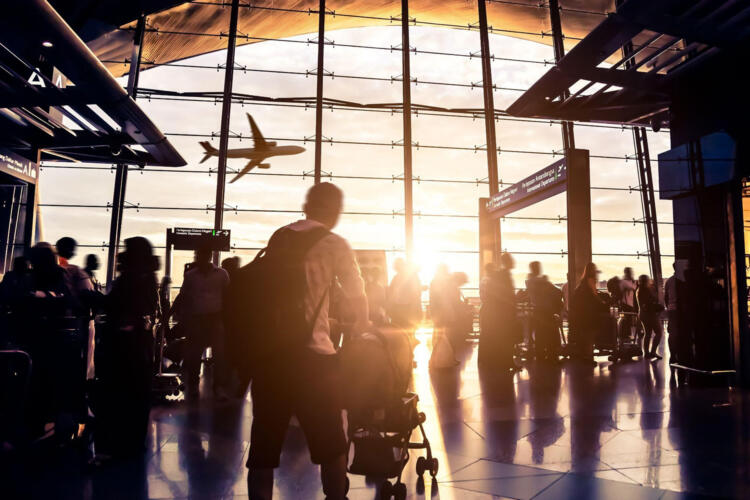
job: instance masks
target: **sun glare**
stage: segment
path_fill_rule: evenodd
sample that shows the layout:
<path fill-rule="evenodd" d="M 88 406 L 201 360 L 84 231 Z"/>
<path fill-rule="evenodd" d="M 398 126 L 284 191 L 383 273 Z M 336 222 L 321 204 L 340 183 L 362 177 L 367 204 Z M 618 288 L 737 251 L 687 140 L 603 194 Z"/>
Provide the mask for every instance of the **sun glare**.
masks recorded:
<path fill-rule="evenodd" d="M 421 282 L 424 285 L 429 285 L 433 278 L 436 270 L 439 265 L 445 263 L 444 255 L 427 248 L 416 248 L 414 263 Z"/>

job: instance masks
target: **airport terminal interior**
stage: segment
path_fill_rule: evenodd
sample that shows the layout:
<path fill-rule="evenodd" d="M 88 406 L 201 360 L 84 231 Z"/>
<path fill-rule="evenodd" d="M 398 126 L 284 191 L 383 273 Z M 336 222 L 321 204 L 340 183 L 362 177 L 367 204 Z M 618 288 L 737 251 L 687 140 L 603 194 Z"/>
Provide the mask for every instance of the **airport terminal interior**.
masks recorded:
<path fill-rule="evenodd" d="M 750 48 L 750 5 L 736 0 L 133 0 L 7 0 L 0 25 L 0 499 L 103 499 L 659 499 L 746 498 L 750 489 L 750 250 L 750 144 L 743 58 Z M 262 493 L 259 441 L 273 433 L 259 423 L 283 401 L 294 407 L 270 490 Z M 309 415 L 325 412 L 332 392 L 346 445 L 346 493 L 328 475 L 332 462 L 310 458 L 332 443 L 330 428 Z M 284 249 L 286 260 L 302 259 L 298 273 L 275 257 L 270 235 L 285 226 L 323 225 L 349 244 L 327 233 Z M 266 334 L 294 323 L 296 299 L 309 337 L 305 356 L 280 358 L 286 337 Z M 269 359 L 283 359 L 284 381 L 268 396 Z M 312 356 L 335 360 L 336 379 L 322 362 L 304 378 Z M 328 267 L 310 272 L 311 260 L 324 253 Z"/>

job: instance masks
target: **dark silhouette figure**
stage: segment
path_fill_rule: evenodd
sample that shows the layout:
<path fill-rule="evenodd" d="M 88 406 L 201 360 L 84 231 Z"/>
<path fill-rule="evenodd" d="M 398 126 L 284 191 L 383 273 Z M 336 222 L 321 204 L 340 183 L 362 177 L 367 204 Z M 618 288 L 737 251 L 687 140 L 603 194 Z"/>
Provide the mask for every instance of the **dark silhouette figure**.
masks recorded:
<path fill-rule="evenodd" d="M 473 327 L 473 311 L 463 295 L 461 287 L 468 283 L 468 275 L 463 272 L 455 272 L 450 275 L 446 296 L 452 317 L 447 332 L 448 338 L 456 352 L 460 350 L 465 344 L 466 337 L 471 331 Z"/>
<path fill-rule="evenodd" d="M 18 256 L 13 259 L 12 269 L 5 274 L 0 285 L 0 304 L 7 305 L 16 298 L 24 294 L 28 291 L 30 284 L 30 262 L 23 256 Z"/>
<path fill-rule="evenodd" d="M 89 301 L 89 296 L 88 292 L 93 290 L 93 286 L 91 282 L 90 277 L 85 271 L 78 266 L 71 263 L 70 260 L 76 255 L 77 241 L 70 237 L 63 237 L 56 242 L 56 247 L 59 258 L 59 264 L 66 272 L 70 288 L 79 304 L 78 305 L 81 309 L 85 309 L 86 305 Z M 88 319 L 87 315 L 81 314 L 84 316 Z"/>
<path fill-rule="evenodd" d="M 55 244 L 59 258 L 59 265 L 65 270 L 65 274 L 74 304 L 71 320 L 71 327 L 77 333 L 71 339 L 70 350 L 82 350 L 84 360 L 85 378 L 94 378 L 94 357 L 95 335 L 94 326 L 91 322 L 93 314 L 92 306 L 96 301 L 93 282 L 88 274 L 78 266 L 69 262 L 76 255 L 77 241 L 70 237 L 62 237 Z M 82 386 L 79 391 L 83 394 Z M 73 351 L 70 356 L 74 356 Z"/>
<path fill-rule="evenodd" d="M 98 292 L 102 292 L 102 286 L 95 273 L 100 267 L 100 263 L 98 257 L 94 254 L 88 254 L 86 257 L 84 271 L 88 276 L 94 291 Z"/>
<path fill-rule="evenodd" d="M 651 358 L 662 359 L 657 353 L 657 349 L 661 341 L 662 335 L 662 328 L 660 315 L 663 310 L 663 306 L 659 303 L 658 296 L 647 275 L 640 275 L 638 281 L 638 288 L 636 293 L 639 311 L 639 318 L 641 322 L 644 333 L 643 344 L 643 351 L 646 357 Z"/>
<path fill-rule="evenodd" d="M 51 245 L 41 242 L 32 247 L 29 256 L 32 268 L 31 275 L 31 287 L 28 294 L 18 302 L 18 317 L 24 319 L 25 331 L 19 339 L 21 348 L 30 354 L 33 367 L 32 371 L 30 405 L 30 422 L 33 435 L 41 434 L 41 425 L 50 422 L 55 422 L 55 435 L 69 435 L 74 431 L 72 416 L 80 416 L 82 399 L 74 398 L 75 390 L 83 380 L 78 380 L 84 373 L 76 369 L 75 360 L 80 361 L 80 352 L 76 355 L 74 347 L 65 334 L 73 307 L 73 300 L 64 269 L 58 266 L 55 253 Z"/>
<path fill-rule="evenodd" d="M 394 269 L 396 273 L 387 290 L 387 311 L 393 325 L 406 330 L 412 335 L 422 319 L 422 313 L 421 296 L 422 288 L 417 274 L 411 266 L 400 258 L 394 261 Z"/>
<path fill-rule="evenodd" d="M 664 300 L 667 313 L 668 327 L 667 325 L 669 353 L 669 361 L 670 365 L 674 363 L 682 363 L 679 353 L 680 351 L 680 339 L 683 334 L 681 334 L 684 311 L 680 311 L 680 303 L 677 296 L 684 294 L 684 281 L 680 280 L 675 273 L 664 282 Z M 677 384 L 676 372 L 674 368 L 670 368 L 670 384 Z M 673 268 L 676 272 L 676 264 L 673 262 Z"/>
<path fill-rule="evenodd" d="M 561 290 L 551 283 L 545 274 L 539 281 L 537 285 L 533 316 L 536 340 L 535 344 L 537 358 L 541 360 L 555 362 L 559 360 L 560 346 L 560 316 L 563 304 L 563 298 Z"/>
<path fill-rule="evenodd" d="M 206 246 L 196 249 L 194 264 L 185 274 L 181 288 L 173 306 L 179 313 L 180 320 L 185 326 L 187 341 L 184 365 L 186 373 L 186 389 L 189 397 L 197 396 L 202 356 L 207 347 L 212 347 L 214 369 L 214 395 L 221 398 L 225 397 L 223 390 L 226 380 L 226 361 L 224 355 L 224 320 L 223 315 L 225 295 L 229 285 L 229 274 L 225 270 L 214 265 L 211 261 L 212 249 Z"/>
<path fill-rule="evenodd" d="M 14 257 L 12 269 L 4 275 L 0 287 L 0 348 L 18 342 L 18 336 L 25 329 L 25 319 L 21 314 L 21 304 L 28 296 L 31 290 L 32 279 L 30 265 L 27 259 L 22 256 Z"/>
<path fill-rule="evenodd" d="M 430 360 L 430 367 L 436 369 L 456 367 L 459 363 L 455 357 L 455 347 L 450 336 L 450 332 L 456 320 L 455 300 L 453 290 L 458 294 L 458 289 L 452 284 L 453 278 L 446 264 L 439 264 L 429 288 L 429 294 L 430 314 L 433 321 L 433 348 Z"/>
<path fill-rule="evenodd" d="M 593 359 L 593 345 L 598 333 L 604 327 L 610 309 L 599 297 L 597 293 L 597 279 L 599 271 L 594 263 L 587 263 L 584 272 L 571 300 L 570 321 L 570 327 L 574 340 L 579 358 L 583 361 L 596 366 L 596 362 Z"/>
<path fill-rule="evenodd" d="M 153 342 L 152 325 L 158 311 L 159 301 L 155 271 L 159 268 L 158 257 L 153 255 L 152 245 L 145 238 L 136 237 L 125 239 L 125 251 L 118 256 L 120 275 L 114 280 L 110 293 L 104 298 L 104 308 L 107 318 L 106 327 L 97 332 L 99 339 L 97 351 L 97 390 L 95 412 L 97 423 L 95 434 L 97 458 L 102 460 L 140 455 L 144 451 L 150 408 L 152 370 L 153 362 Z"/>
<path fill-rule="evenodd" d="M 232 256 L 234 257 L 229 257 L 221 261 L 221 268 L 225 270 L 229 274 L 230 280 L 240 267 L 241 263 L 241 259 L 237 256 Z"/>
<path fill-rule="evenodd" d="M 623 277 L 618 280 L 620 291 L 618 297 L 618 306 L 623 314 L 618 326 L 620 336 L 624 338 L 630 338 L 634 329 L 638 343 L 642 342 L 643 331 L 638 320 L 638 302 L 636 296 L 636 291 L 637 285 L 631 267 L 625 267 L 623 271 Z"/>
<path fill-rule="evenodd" d="M 276 232 L 269 242 L 266 252 L 270 256 L 292 246 L 298 247 L 307 242 L 306 251 L 300 255 L 285 252 L 278 255 L 300 257 L 299 269 L 305 277 L 303 304 L 305 328 L 297 332 L 262 332 L 266 343 L 271 344 L 270 336 L 294 336 L 280 351 L 272 351 L 254 367 L 252 385 L 253 417 L 248 465 L 248 487 L 250 499 L 271 499 L 273 486 L 273 469 L 279 466 L 282 447 L 291 416 L 296 416 L 305 435 L 313 462 L 320 466 L 324 494 L 331 500 L 343 500 L 346 495 L 347 442 L 343 424 L 339 366 L 335 347 L 330 337 L 330 327 L 327 313 L 330 300 L 328 289 L 333 279 L 337 279 L 347 297 L 355 319 L 351 334 L 359 335 L 369 327 L 367 305 L 363 281 L 354 255 L 347 241 L 329 231 L 337 224 L 343 205 L 343 192 L 330 182 L 315 185 L 308 191 L 304 208 L 306 219 L 292 223 Z M 278 309 L 288 315 L 293 314 L 291 306 Z M 289 293 L 287 301 L 294 300 Z"/>
<path fill-rule="evenodd" d="M 530 317 L 527 343 L 531 352 L 536 354 L 537 345 L 538 327 L 537 322 L 538 318 L 535 312 L 539 285 L 542 280 L 542 269 L 540 261 L 533 261 L 529 263 L 529 272 L 525 282 L 526 288 L 525 292 L 529 303 L 532 309 Z"/>
<path fill-rule="evenodd" d="M 381 281 L 382 275 L 381 269 L 377 267 L 373 267 L 364 273 L 366 294 L 368 299 L 368 305 L 370 320 L 376 325 L 383 325 L 387 323 L 386 304 L 387 292 Z"/>
<path fill-rule="evenodd" d="M 224 319 L 223 323 L 224 341 L 224 354 L 225 368 L 224 374 L 226 381 L 232 392 L 237 397 L 244 398 L 249 381 L 246 375 L 243 374 L 244 365 L 247 361 L 243 355 L 243 344 L 241 332 L 227 316 L 229 311 L 225 300 L 224 307 Z M 236 280 L 241 263 L 241 259 L 237 256 L 232 256 L 221 261 L 221 268 L 225 270 L 229 277 L 229 284 L 226 291 L 226 297 L 230 294 L 234 293 L 233 284 Z"/>
<path fill-rule="evenodd" d="M 478 349 L 478 361 L 479 365 L 491 362 L 491 350 L 490 345 L 498 334 L 499 324 L 498 315 L 499 293 L 499 279 L 497 269 L 495 263 L 487 263 L 484 269 L 484 275 L 481 280 L 479 290 L 481 303 L 480 310 L 480 337 Z"/>
<path fill-rule="evenodd" d="M 485 327 L 480 338 L 479 355 L 479 362 L 502 372 L 515 371 L 514 354 L 515 345 L 521 340 L 522 330 L 517 315 L 515 290 L 511 272 L 515 265 L 513 258 L 509 253 L 503 253 L 500 258 L 500 269 L 489 273 L 483 287 L 485 296 L 482 307 Z"/>
<path fill-rule="evenodd" d="M 541 263 L 535 261 L 530 264 L 530 273 L 526 283 L 530 301 L 533 308 L 531 323 L 534 334 L 534 342 L 537 359 L 557 361 L 560 349 L 559 318 L 563 304 L 563 296 L 561 291 L 550 282 L 547 276 L 541 274 Z"/>

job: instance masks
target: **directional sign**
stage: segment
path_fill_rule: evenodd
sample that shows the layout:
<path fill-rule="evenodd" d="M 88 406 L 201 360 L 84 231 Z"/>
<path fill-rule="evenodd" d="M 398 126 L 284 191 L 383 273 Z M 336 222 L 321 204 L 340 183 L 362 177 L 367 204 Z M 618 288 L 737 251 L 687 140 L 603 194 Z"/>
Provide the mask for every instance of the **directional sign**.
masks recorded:
<path fill-rule="evenodd" d="M 564 192 L 566 188 L 567 170 L 564 158 L 555 162 L 517 183 L 503 190 L 492 196 L 487 204 L 487 209 L 492 218 L 498 218 L 541 201 L 557 194 Z"/>
<path fill-rule="evenodd" d="M 38 176 L 38 164 L 20 156 L 6 149 L 0 148 L 0 172 L 4 172 L 10 174 L 14 177 L 29 183 L 35 184 Z"/>
<path fill-rule="evenodd" d="M 211 249 L 217 251 L 230 251 L 230 230 L 226 229 L 218 230 L 213 229 L 191 228 L 173 228 L 171 236 L 171 242 L 176 250 L 195 250 L 207 246 Z"/>

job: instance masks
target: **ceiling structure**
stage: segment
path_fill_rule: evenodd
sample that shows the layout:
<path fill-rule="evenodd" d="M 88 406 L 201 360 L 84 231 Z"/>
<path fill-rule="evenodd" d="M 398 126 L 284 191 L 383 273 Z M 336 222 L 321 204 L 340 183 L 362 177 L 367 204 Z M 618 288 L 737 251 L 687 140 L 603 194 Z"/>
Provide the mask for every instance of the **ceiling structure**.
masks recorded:
<path fill-rule="evenodd" d="M 722 0 L 687 2 L 680 0 L 628 0 L 613 14 L 609 16 L 508 108 L 508 114 L 525 117 L 638 125 L 650 125 L 656 129 L 669 125 L 674 100 L 687 93 L 694 106 L 699 102 L 709 100 L 714 103 L 723 95 L 734 96 L 733 87 L 740 79 L 741 67 L 736 63 L 750 48 L 750 3 Z"/>
<path fill-rule="evenodd" d="M 131 2 L 112 0 L 50 0 L 52 4 L 68 21 L 115 76 L 123 75 L 128 69 L 124 62 L 130 58 L 135 21 L 140 12 L 148 14 L 148 28 L 143 56 L 143 69 L 226 48 L 227 38 L 220 35 L 229 31 L 229 0 L 199 0 L 188 2 L 169 0 L 139 0 Z M 317 32 L 318 0 L 241 0 L 238 44 L 254 43 L 266 39 L 277 39 Z M 546 3 L 535 0 L 487 1 L 488 20 L 494 33 L 528 39 L 552 45 Z M 328 0 L 326 5 L 329 15 L 326 21 L 326 31 L 381 25 L 398 25 L 401 0 Z M 410 16 L 420 25 L 469 30 L 477 25 L 477 2 L 468 0 L 410 0 Z M 605 14 L 614 10 L 614 0 L 561 0 L 563 29 L 568 49 L 605 19 Z M 216 35 L 189 38 L 181 33 L 199 33 Z"/>
<path fill-rule="evenodd" d="M 3 38 L 0 49 L 0 146 L 36 161 L 36 151 L 41 149 L 42 159 L 144 165 L 181 166 L 186 162 L 154 124 L 49 4 L 43 0 L 24 0 L 7 4 L 0 22 Z"/>

